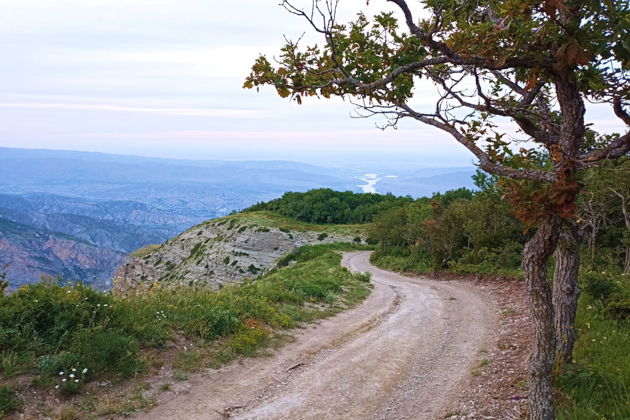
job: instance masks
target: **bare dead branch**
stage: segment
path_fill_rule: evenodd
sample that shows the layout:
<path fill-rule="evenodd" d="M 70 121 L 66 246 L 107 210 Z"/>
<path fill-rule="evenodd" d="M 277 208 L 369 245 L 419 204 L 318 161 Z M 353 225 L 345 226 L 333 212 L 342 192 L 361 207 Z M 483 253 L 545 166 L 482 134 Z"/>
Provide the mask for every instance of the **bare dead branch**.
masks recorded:
<path fill-rule="evenodd" d="M 616 96 L 613 100 L 613 109 L 615 113 L 615 115 L 623 121 L 626 125 L 630 126 L 630 114 L 623 109 L 623 107 L 622 102 L 620 97 Z"/>

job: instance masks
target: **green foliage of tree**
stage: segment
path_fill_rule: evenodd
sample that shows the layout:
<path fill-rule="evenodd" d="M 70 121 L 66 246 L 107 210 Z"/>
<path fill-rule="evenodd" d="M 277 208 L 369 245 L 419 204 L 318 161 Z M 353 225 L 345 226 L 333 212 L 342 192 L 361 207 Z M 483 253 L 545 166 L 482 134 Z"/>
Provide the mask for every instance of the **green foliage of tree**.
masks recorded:
<path fill-rule="evenodd" d="M 526 240 L 523 224 L 516 219 L 512 213 L 509 204 L 501 198 L 501 194 L 494 185 L 488 184 L 487 190 L 474 192 L 463 189 L 454 190 L 434 195 L 432 199 L 424 198 L 406 206 L 388 211 L 375 218 L 370 231 L 370 236 L 378 240 L 380 245 L 374 258 L 378 260 L 388 256 L 396 256 L 418 261 L 422 264 L 427 260 L 431 260 L 432 270 L 452 269 L 456 271 L 494 273 L 510 269 L 516 272 L 520 267 L 520 253 Z M 409 264 L 406 268 L 412 268 L 414 264 Z"/>
<path fill-rule="evenodd" d="M 630 273 L 630 158 L 625 158 L 617 161 L 610 162 L 598 168 L 589 169 L 584 177 L 585 190 L 581 198 L 579 209 L 580 224 L 586 234 L 589 248 L 589 263 L 597 265 L 601 265 L 607 257 L 612 256 L 614 260 L 621 258 L 625 260 L 624 267 L 624 273 Z"/>
<path fill-rule="evenodd" d="M 630 98 L 628 86 L 630 63 L 630 6 L 626 0 L 594 1 L 564 0 L 491 0 L 473 1 L 427 0 L 421 2 L 426 12 L 423 19 L 416 19 L 407 0 L 389 0 L 401 14 L 385 11 L 370 18 L 360 12 L 354 20 L 342 23 L 337 20 L 338 0 L 313 1 L 312 8 L 302 9 L 285 0 L 281 4 L 287 11 L 302 18 L 325 39 L 323 45 L 302 46 L 297 42 L 288 41 L 273 64 L 264 56 L 258 57 L 244 85 L 246 89 L 271 84 L 281 97 L 290 97 L 299 103 L 306 97 L 339 97 L 353 99 L 365 116 L 380 115 L 386 118 L 386 125 L 396 126 L 400 120 L 407 118 L 432 126 L 449 134 L 476 157 L 481 168 L 490 173 L 506 177 L 505 185 L 518 217 L 535 231 L 524 248 L 523 263 L 533 321 L 535 341 L 529 367 L 528 398 L 531 418 L 538 420 L 554 418 L 551 372 L 556 350 L 555 342 L 565 333 L 556 330 L 555 313 L 576 312 L 577 293 L 565 299 L 558 295 L 564 289 L 575 289 L 579 264 L 572 246 L 563 246 L 557 252 L 558 242 L 575 242 L 575 229 L 572 225 L 580 188 L 578 180 L 581 172 L 603 160 L 625 156 L 630 150 L 630 131 L 615 136 L 590 138 L 585 119 L 585 100 L 608 103 L 617 117 L 630 128 L 630 114 L 626 111 Z M 440 97 L 435 106 L 419 107 L 413 100 L 417 83 L 427 80 L 437 87 Z M 497 126 L 499 118 L 508 119 L 528 138 L 529 144 L 516 144 Z M 555 251 L 559 260 L 572 264 L 558 264 L 556 274 L 568 266 L 573 267 L 555 278 L 555 283 L 567 282 L 566 286 L 552 289 L 547 274 L 547 265 Z M 541 154 L 548 157 L 548 165 L 539 166 Z"/>
<path fill-rule="evenodd" d="M 347 224 L 368 223 L 372 221 L 374 216 L 389 209 L 399 207 L 414 201 L 411 197 L 397 197 L 391 194 L 386 195 L 366 193 L 358 194 L 350 191 L 340 192 L 331 189 L 323 188 L 311 190 L 305 193 L 287 192 L 281 198 L 264 203 L 257 203 L 244 211 L 253 211 L 268 210 L 309 223 L 324 224 Z"/>

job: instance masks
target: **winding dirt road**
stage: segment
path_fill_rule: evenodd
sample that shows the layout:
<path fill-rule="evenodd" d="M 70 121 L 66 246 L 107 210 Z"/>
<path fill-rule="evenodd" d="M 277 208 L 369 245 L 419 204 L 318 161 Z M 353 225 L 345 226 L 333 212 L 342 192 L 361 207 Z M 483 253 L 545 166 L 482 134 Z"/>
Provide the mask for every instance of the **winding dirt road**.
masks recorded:
<path fill-rule="evenodd" d="M 421 278 L 410 278 L 376 268 L 369 263 L 369 252 L 355 252 L 344 254 L 343 265 L 354 271 L 371 272 L 374 291 L 360 306 L 298 331 L 295 341 L 285 345 L 268 357 L 248 359 L 191 378 L 184 392 L 162 394 L 157 408 L 136 417 L 144 419 L 311 419 L 436 419 L 444 416 L 481 358 L 479 351 L 493 339 L 495 307 L 472 286 L 463 282 L 438 282 Z"/>

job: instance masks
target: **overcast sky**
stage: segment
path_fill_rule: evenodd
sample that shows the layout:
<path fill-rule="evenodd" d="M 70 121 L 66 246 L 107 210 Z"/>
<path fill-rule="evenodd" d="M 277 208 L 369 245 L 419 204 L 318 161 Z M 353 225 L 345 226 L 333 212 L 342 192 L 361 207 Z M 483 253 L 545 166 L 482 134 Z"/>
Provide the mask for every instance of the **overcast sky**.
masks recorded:
<path fill-rule="evenodd" d="M 309 101 L 300 106 L 278 97 L 270 88 L 257 92 L 240 88 L 257 53 L 275 54 L 282 45 L 284 35 L 295 39 L 305 30 L 304 21 L 287 13 L 273 0 L 0 0 L 0 146 L 80 150 L 167 157 L 205 159 L 286 159 L 318 163 L 395 161 L 420 167 L 470 165 L 471 155 L 445 135 L 436 130 L 413 124 L 383 132 L 375 128 L 375 120 L 350 119 L 351 106 L 339 101 Z M 368 7 L 365 0 L 345 0 L 347 16 L 372 9 L 389 7 L 384 0 L 372 0 Z M 605 109 L 594 109 L 590 115 L 600 129 L 610 131 L 619 126 Z M 433 93 L 421 91 L 419 101 L 431 103 Z"/>

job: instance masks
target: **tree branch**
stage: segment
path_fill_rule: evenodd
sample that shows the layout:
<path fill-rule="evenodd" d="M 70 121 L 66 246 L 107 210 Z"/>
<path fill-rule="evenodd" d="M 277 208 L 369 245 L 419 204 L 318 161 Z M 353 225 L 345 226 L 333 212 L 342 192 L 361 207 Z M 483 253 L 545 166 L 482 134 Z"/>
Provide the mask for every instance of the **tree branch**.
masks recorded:
<path fill-rule="evenodd" d="M 524 60 L 512 58 L 507 59 L 503 65 L 499 65 L 491 60 L 476 56 L 468 57 L 461 56 L 451 49 L 443 42 L 436 41 L 431 35 L 423 31 L 415 23 L 413 17 L 406 0 L 386 0 L 397 5 L 401 10 L 405 17 L 406 24 L 410 32 L 423 41 L 430 48 L 451 59 L 450 64 L 461 65 L 474 65 L 478 67 L 490 70 L 498 70 L 517 67 L 524 68 L 529 68 L 540 67 L 543 63 L 534 63 L 530 60 Z M 545 67 L 550 67 L 554 64 L 549 60 L 545 59 L 544 64 Z"/>
<path fill-rule="evenodd" d="M 630 116 L 623 108 L 621 98 L 617 96 L 613 100 L 613 109 L 615 113 L 615 115 L 621 119 L 626 125 L 630 126 Z"/>
<path fill-rule="evenodd" d="M 578 160 L 579 166 L 581 168 L 586 168 L 596 166 L 598 162 L 602 160 L 618 158 L 624 156 L 630 152 L 630 131 L 624 135 L 618 137 L 606 146 L 606 147 L 589 152 L 580 156 Z"/>
<path fill-rule="evenodd" d="M 433 117 L 428 117 L 424 114 L 418 113 L 406 104 L 402 104 L 398 106 L 407 112 L 409 116 L 417 120 L 440 129 L 450 134 L 461 144 L 474 154 L 479 160 L 479 167 L 487 172 L 498 175 L 511 177 L 515 179 L 540 181 L 547 182 L 553 182 L 557 179 L 555 173 L 547 171 L 543 171 L 532 169 L 516 169 L 507 167 L 493 162 L 489 155 L 480 148 L 469 138 L 460 132 L 453 125 L 442 122 Z"/>

